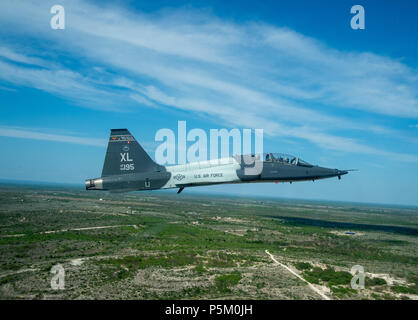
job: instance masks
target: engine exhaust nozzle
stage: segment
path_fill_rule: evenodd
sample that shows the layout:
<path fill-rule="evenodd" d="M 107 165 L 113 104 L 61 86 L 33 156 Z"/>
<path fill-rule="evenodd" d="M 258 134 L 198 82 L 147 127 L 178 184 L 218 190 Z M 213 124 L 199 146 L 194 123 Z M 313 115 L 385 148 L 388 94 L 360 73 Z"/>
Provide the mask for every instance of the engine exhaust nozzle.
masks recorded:
<path fill-rule="evenodd" d="M 103 179 L 99 178 L 97 179 L 89 179 L 85 181 L 86 190 L 102 190 L 103 188 Z"/>

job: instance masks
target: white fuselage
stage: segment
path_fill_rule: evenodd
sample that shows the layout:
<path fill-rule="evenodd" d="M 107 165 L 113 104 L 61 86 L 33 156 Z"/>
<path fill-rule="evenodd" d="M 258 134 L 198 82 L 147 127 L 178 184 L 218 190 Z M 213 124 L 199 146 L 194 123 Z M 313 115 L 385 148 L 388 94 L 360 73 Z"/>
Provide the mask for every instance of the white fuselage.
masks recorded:
<path fill-rule="evenodd" d="M 240 165 L 236 159 L 231 157 L 225 158 L 204 161 L 165 167 L 167 171 L 171 173 L 171 177 L 167 183 L 162 188 L 166 189 L 169 188 L 177 188 L 183 185 L 192 186 L 228 183 L 237 183 L 242 182 L 237 175 L 237 170 L 240 169 Z"/>

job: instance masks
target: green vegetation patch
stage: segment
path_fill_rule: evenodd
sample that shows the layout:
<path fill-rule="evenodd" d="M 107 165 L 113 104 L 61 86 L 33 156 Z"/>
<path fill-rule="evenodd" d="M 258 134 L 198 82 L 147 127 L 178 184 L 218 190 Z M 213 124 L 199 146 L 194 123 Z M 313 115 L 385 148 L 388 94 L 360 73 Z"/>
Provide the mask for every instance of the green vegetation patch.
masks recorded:
<path fill-rule="evenodd" d="M 313 267 L 310 263 L 304 262 L 297 262 L 296 264 L 295 262 L 295 267 L 299 270 L 309 270 L 313 268 Z"/>
<path fill-rule="evenodd" d="M 341 271 L 335 271 L 332 267 L 328 267 L 324 269 L 318 267 L 314 267 L 311 271 L 304 271 L 303 274 L 306 280 L 312 283 L 319 284 L 320 281 L 328 283 L 329 286 L 338 285 L 349 285 L 353 276 L 349 272 Z"/>
<path fill-rule="evenodd" d="M 386 285 L 387 283 L 385 279 L 376 277 L 372 278 L 366 277 L 365 280 L 365 286 L 368 287 L 379 286 Z"/>
<path fill-rule="evenodd" d="M 224 274 L 217 277 L 215 279 L 216 286 L 219 292 L 224 293 L 229 293 L 233 290 L 230 288 L 238 284 L 242 277 L 240 272 L 236 271 L 236 272 L 228 274 Z"/>
<path fill-rule="evenodd" d="M 417 286 L 402 286 L 399 285 L 392 287 L 392 291 L 396 293 L 407 294 L 418 294 Z"/>

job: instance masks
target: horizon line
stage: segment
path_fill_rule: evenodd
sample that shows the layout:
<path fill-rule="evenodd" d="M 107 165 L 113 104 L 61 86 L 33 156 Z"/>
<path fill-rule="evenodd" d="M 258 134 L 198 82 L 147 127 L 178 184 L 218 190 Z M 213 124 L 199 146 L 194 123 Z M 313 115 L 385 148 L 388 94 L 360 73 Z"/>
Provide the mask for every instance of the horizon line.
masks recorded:
<path fill-rule="evenodd" d="M 377 206 L 394 207 L 402 207 L 414 209 L 418 209 L 418 204 L 400 204 L 390 203 L 370 202 L 354 201 L 336 200 L 318 199 L 296 198 L 276 197 L 270 196 L 248 195 L 240 195 L 235 193 L 221 192 L 223 193 L 211 192 L 198 192 L 193 191 L 184 196 L 195 196 L 218 197 L 234 199 L 232 198 L 245 198 L 250 201 L 251 200 L 261 199 L 273 201 L 296 201 L 305 202 L 328 203 L 353 204 L 356 205 Z M 0 184 L 13 185 L 33 186 L 56 187 L 72 187 L 80 190 L 84 190 L 84 184 L 80 183 L 62 182 L 40 181 L 34 180 L 26 180 L 6 179 L 0 178 Z M 173 194 L 175 193 L 167 190 L 154 190 L 165 195 L 169 194 Z M 139 191 L 131 191 L 129 193 L 136 192 L 141 192 Z M 148 195 L 151 191 L 145 191 Z M 109 195 L 109 192 L 105 193 Z"/>

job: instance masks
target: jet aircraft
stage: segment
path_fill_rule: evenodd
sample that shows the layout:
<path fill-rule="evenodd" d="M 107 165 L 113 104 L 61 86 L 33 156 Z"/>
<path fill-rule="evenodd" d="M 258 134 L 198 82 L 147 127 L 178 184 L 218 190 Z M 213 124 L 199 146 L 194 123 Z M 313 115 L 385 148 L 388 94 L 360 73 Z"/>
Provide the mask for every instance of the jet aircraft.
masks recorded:
<path fill-rule="evenodd" d="M 244 183 L 279 182 L 316 181 L 314 180 L 336 177 L 340 180 L 342 175 L 348 174 L 348 170 L 332 169 L 309 164 L 301 159 L 290 155 L 273 153 L 249 155 L 236 155 L 232 157 L 168 166 L 160 165 L 153 161 L 150 157 L 127 129 L 111 129 L 111 131 L 101 177 L 85 181 L 86 190 L 107 190 L 113 192 L 119 192 L 178 188 L 178 193 L 182 192 L 184 188 L 220 184 Z"/>

